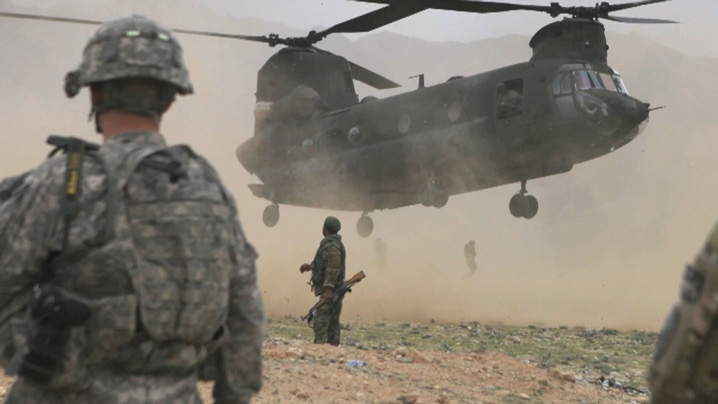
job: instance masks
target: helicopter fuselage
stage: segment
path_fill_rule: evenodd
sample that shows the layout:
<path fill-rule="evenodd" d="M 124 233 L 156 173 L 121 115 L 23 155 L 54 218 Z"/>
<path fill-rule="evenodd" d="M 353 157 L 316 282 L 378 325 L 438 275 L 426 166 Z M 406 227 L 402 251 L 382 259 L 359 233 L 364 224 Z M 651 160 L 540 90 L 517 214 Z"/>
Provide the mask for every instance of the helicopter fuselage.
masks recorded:
<path fill-rule="evenodd" d="M 289 117 L 264 124 L 264 136 L 256 136 L 238 149 L 239 160 L 265 184 L 250 187 L 256 195 L 276 203 L 340 210 L 367 211 L 396 208 L 421 203 L 428 205 L 429 194 L 438 192 L 448 196 L 570 171 L 574 165 L 606 154 L 626 144 L 639 133 L 648 117 L 647 105 L 627 94 L 619 76 L 607 65 L 548 59 L 523 63 L 381 99 L 368 100 L 350 107 L 316 113 L 304 120 Z M 270 154 L 257 152 L 261 142 Z"/>

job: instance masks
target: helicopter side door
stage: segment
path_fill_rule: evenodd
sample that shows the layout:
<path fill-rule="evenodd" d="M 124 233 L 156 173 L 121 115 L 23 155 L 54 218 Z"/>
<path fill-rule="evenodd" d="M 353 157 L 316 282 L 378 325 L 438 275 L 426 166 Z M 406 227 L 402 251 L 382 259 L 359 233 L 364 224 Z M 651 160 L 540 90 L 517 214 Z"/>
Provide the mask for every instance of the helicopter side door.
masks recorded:
<path fill-rule="evenodd" d="M 526 120 L 524 114 L 524 82 L 523 78 L 504 80 L 496 85 L 495 98 L 495 119 L 496 133 L 498 142 L 510 150 L 521 146 L 526 135 Z"/>

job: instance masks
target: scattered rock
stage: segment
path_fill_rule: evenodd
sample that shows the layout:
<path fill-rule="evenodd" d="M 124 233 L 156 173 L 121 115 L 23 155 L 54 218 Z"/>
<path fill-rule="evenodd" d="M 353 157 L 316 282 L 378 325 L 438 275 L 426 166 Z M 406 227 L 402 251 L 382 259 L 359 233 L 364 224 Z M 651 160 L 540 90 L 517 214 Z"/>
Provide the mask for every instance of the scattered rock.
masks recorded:
<path fill-rule="evenodd" d="M 554 369 L 549 372 L 549 374 L 551 377 L 556 379 L 574 383 L 576 382 L 576 378 L 573 374 L 569 373 L 565 373 L 559 372 L 560 371 Z"/>
<path fill-rule="evenodd" d="M 417 402 L 418 400 L 418 396 L 416 395 L 402 395 L 397 398 L 397 399 L 400 403 L 405 404 L 413 404 Z"/>
<path fill-rule="evenodd" d="M 527 394 L 523 393 L 519 394 L 519 397 L 524 400 L 530 400 L 530 398 Z"/>
<path fill-rule="evenodd" d="M 417 350 L 415 349 L 409 349 L 405 355 L 408 358 L 412 359 L 414 364 L 415 363 L 429 363 L 430 361 L 429 359 Z"/>
<path fill-rule="evenodd" d="M 408 350 L 406 347 L 400 347 L 395 350 L 395 355 L 402 356 L 407 356 Z"/>
<path fill-rule="evenodd" d="M 521 338 L 520 338 L 516 336 L 515 336 L 513 337 L 512 338 L 512 342 L 516 343 L 517 344 L 522 342 Z"/>
<path fill-rule="evenodd" d="M 444 404 L 451 402 L 446 394 L 441 394 L 437 399 L 437 403 Z"/>
<path fill-rule="evenodd" d="M 296 395 L 296 397 L 300 399 L 308 399 L 310 397 L 308 393 L 304 392 L 301 392 Z"/>
<path fill-rule="evenodd" d="M 415 361 L 411 358 L 407 357 L 399 357 L 397 360 L 398 362 L 403 363 L 412 363 Z"/>

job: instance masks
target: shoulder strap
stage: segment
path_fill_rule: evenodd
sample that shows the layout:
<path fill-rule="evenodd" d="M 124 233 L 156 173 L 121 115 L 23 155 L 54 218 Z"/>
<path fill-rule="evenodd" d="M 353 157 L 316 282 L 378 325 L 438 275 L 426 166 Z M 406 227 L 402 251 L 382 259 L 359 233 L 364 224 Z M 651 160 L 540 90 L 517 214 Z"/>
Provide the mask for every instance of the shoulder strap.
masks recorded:
<path fill-rule="evenodd" d="M 52 283 L 61 284 L 66 262 L 66 257 L 69 240 L 70 228 L 71 223 L 78 213 L 80 205 L 79 198 L 81 193 L 82 177 L 82 166 L 86 150 L 86 145 L 84 141 L 80 139 L 71 137 L 67 139 L 67 143 L 64 148 L 67 157 L 65 179 L 63 191 L 63 196 L 60 206 L 60 211 L 64 224 L 62 247 L 58 261 L 57 267 L 53 269 L 46 265 L 44 277 Z"/>

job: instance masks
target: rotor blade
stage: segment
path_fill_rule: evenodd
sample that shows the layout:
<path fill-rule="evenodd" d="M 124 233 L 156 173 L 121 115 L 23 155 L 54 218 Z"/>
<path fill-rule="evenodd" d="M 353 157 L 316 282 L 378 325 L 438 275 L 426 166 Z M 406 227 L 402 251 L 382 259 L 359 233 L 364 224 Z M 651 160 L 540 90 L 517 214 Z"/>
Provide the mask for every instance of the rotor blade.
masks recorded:
<path fill-rule="evenodd" d="M 641 6 L 656 3 L 665 2 L 671 0 L 645 0 L 641 1 L 614 5 L 608 5 L 606 9 L 610 12 L 623 10 Z"/>
<path fill-rule="evenodd" d="M 36 15 L 17 13 L 0 12 L 0 17 L 4 17 L 24 19 L 61 22 L 94 25 L 101 25 L 103 21 L 90 20 L 71 18 Z M 212 32 L 180 29 L 171 29 L 172 32 L 187 34 L 207 36 L 246 40 L 258 42 L 271 43 L 271 39 L 266 36 L 256 36 L 236 35 Z"/>
<path fill-rule="evenodd" d="M 351 69 L 352 77 L 354 79 L 377 89 L 387 89 L 400 87 L 400 85 L 380 75 L 350 61 L 348 61 Z"/>
<path fill-rule="evenodd" d="M 474 0 L 352 0 L 363 2 L 384 4 L 420 7 L 453 11 L 459 11 L 479 13 L 491 13 L 518 10 L 538 11 L 550 13 L 557 11 L 555 7 L 517 4 Z"/>
<path fill-rule="evenodd" d="M 238 35 L 221 33 L 213 32 L 192 30 L 178 29 L 171 29 L 172 32 L 195 35 L 226 38 L 245 40 L 259 42 L 267 43 L 271 43 L 271 39 L 266 36 L 256 36 Z"/>
<path fill-rule="evenodd" d="M 317 34 L 319 37 L 323 38 L 332 33 L 352 33 L 367 32 L 402 19 L 422 11 L 427 8 L 419 5 L 393 5 L 393 4 L 335 25 Z"/>
<path fill-rule="evenodd" d="M 79 19 L 71 18 L 55 17 L 35 15 L 18 13 L 0 12 L 0 17 L 5 17 L 23 19 L 50 21 L 63 22 L 83 24 L 94 25 L 100 25 L 104 22 L 100 21 Z"/>
<path fill-rule="evenodd" d="M 626 23 L 632 23 L 655 24 L 668 24 L 679 23 L 671 20 L 653 19 L 639 18 L 629 17 L 608 16 L 602 18 L 614 21 Z"/>
<path fill-rule="evenodd" d="M 387 89 L 400 87 L 400 85 L 395 82 L 357 64 L 347 60 L 350 66 L 353 80 L 354 79 L 377 89 Z M 313 46 L 311 48 L 320 53 L 334 55 L 333 53 Z"/>

